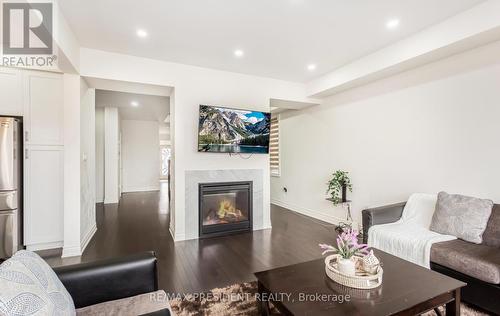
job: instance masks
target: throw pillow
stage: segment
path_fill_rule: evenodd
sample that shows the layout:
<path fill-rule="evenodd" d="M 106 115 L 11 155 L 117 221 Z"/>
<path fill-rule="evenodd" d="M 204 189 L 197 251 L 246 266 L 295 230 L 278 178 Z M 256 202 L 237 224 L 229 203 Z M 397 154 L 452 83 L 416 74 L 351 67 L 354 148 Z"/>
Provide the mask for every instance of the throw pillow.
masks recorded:
<path fill-rule="evenodd" d="M 483 234 L 483 244 L 488 246 L 500 248 L 500 205 L 494 204 L 491 215 L 488 221 L 488 225 Z"/>
<path fill-rule="evenodd" d="M 466 241 L 478 244 L 482 243 L 482 235 L 486 228 L 493 206 L 493 201 L 455 194 L 449 194 L 445 192 L 439 192 L 438 198 L 430 229 L 438 233 L 452 235 Z"/>
<path fill-rule="evenodd" d="M 60 281 L 55 273 L 45 261 L 35 253 L 22 250 L 16 253 L 13 257 L 4 262 L 0 266 L 0 315 L 75 315 L 75 309 L 73 301 L 71 297 Z"/>

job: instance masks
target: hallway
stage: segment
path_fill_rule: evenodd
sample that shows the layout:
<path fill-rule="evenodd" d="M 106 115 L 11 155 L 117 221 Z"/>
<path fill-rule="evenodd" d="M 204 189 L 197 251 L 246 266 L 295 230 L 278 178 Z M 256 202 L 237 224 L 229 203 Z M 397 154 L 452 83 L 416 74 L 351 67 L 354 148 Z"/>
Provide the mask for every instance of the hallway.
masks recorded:
<path fill-rule="evenodd" d="M 56 257 L 46 258 L 52 266 L 64 265 L 132 254 L 138 252 L 151 250 L 156 252 L 159 262 L 160 287 L 168 292 L 191 292 L 210 289 L 236 283 L 254 280 L 253 273 L 257 271 L 320 258 L 321 252 L 317 245 L 323 242 L 333 242 L 334 234 L 332 226 L 273 205 L 271 206 L 272 230 L 263 230 L 230 236 L 199 240 L 191 240 L 174 243 L 169 231 L 168 198 L 168 188 L 164 185 L 161 191 L 131 193 L 123 194 L 119 204 L 104 205 L 98 203 L 97 212 L 98 230 L 85 251 L 82 257 L 61 259 Z"/>

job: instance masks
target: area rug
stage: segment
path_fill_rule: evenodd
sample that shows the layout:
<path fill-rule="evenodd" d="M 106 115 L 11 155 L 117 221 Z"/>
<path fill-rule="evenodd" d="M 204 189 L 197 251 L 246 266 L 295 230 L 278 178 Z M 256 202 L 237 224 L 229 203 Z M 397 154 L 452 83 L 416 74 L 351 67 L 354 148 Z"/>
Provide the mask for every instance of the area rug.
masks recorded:
<path fill-rule="evenodd" d="M 178 298 L 170 301 L 172 311 L 178 316 L 189 316 L 208 315 L 212 316 L 247 315 L 259 315 L 255 294 L 257 293 L 257 284 L 255 282 L 230 285 L 224 288 L 216 288 L 207 293 L 202 298 L 200 294 L 189 294 L 182 298 Z"/>
<path fill-rule="evenodd" d="M 258 307 L 255 296 L 257 292 L 257 285 L 255 281 L 250 283 L 235 284 L 222 288 L 216 288 L 206 293 L 190 294 L 183 297 L 176 298 L 170 301 L 172 311 L 178 316 L 224 316 L 241 315 L 258 316 Z M 473 309 L 465 304 L 462 304 L 461 313 L 462 316 L 481 316 L 488 315 Z M 273 306 L 271 309 L 272 315 L 281 315 Z M 437 314 L 432 311 L 423 315 L 427 316 L 434 316 Z"/>

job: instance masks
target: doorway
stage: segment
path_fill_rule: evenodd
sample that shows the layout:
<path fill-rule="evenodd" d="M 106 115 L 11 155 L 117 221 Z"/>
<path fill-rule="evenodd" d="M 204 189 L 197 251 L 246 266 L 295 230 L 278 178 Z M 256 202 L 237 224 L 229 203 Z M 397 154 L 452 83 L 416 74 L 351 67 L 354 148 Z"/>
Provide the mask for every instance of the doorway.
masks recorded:
<path fill-rule="evenodd" d="M 112 204 L 119 203 L 123 195 L 142 192 L 159 191 L 162 186 L 160 181 L 168 181 L 168 176 L 162 175 L 162 169 L 163 161 L 158 154 L 160 147 L 168 148 L 168 159 L 172 159 L 174 150 L 170 146 L 170 120 L 169 115 L 171 107 L 170 95 L 174 89 L 170 87 L 85 77 L 85 81 L 95 92 L 95 147 L 96 175 L 95 194 L 97 203 Z"/>

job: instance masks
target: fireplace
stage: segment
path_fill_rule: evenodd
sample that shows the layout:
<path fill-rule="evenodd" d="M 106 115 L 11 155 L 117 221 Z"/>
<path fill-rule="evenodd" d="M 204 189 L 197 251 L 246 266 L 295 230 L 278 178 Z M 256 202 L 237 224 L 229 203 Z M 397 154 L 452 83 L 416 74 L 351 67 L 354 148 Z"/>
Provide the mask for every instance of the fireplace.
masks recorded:
<path fill-rule="evenodd" d="M 248 231 L 252 231 L 252 189 L 253 183 L 250 181 L 246 182 L 205 183 L 199 184 L 199 238 L 218 236 Z"/>

